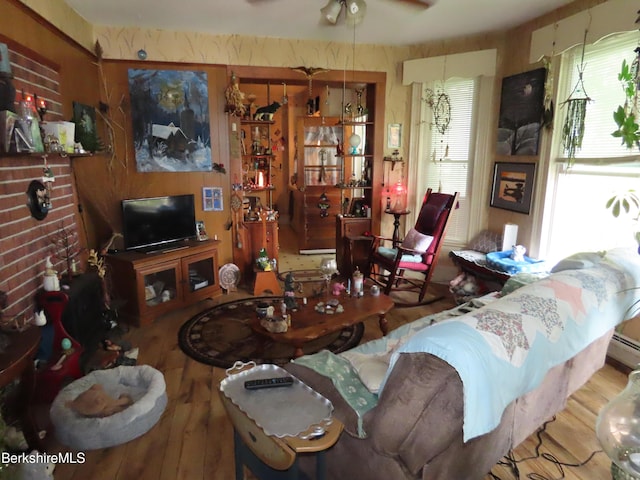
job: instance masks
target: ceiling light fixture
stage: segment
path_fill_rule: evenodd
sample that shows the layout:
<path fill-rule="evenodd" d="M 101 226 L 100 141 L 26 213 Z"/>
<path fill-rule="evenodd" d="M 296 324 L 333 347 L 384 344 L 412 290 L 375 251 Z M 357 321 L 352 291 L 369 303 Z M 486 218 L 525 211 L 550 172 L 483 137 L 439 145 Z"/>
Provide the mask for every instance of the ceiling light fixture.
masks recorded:
<path fill-rule="evenodd" d="M 336 24 L 344 5 L 346 12 L 346 21 L 347 25 L 352 26 L 357 25 L 363 21 L 366 11 L 366 4 L 364 0 L 331 0 L 320 10 L 323 16 L 330 24 Z"/>
<path fill-rule="evenodd" d="M 327 5 L 320 10 L 324 18 L 329 22 L 333 24 L 336 24 L 338 18 L 342 10 L 343 0 L 329 0 Z"/>

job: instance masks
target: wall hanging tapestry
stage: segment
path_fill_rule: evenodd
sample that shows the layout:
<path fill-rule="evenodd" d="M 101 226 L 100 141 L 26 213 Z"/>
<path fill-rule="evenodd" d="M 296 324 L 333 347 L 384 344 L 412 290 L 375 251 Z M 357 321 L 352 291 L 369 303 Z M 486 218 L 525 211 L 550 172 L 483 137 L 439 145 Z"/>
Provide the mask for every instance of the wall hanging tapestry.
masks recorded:
<path fill-rule="evenodd" d="M 188 71 L 128 69 L 128 75 L 133 133 L 137 171 L 144 172 L 212 171 L 210 125 L 207 76 L 206 72 Z"/>

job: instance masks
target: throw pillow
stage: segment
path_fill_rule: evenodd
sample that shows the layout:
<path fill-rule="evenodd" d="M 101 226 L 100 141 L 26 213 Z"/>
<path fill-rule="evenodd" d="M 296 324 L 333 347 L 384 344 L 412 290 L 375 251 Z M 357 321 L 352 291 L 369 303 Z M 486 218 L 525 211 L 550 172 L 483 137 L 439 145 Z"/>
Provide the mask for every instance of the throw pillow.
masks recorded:
<path fill-rule="evenodd" d="M 468 249 L 484 253 L 498 251 L 502 249 L 502 234 L 500 233 L 492 232 L 488 230 L 483 230 L 476 235 L 471 241 L 468 247 Z"/>
<path fill-rule="evenodd" d="M 430 235 L 426 235 L 419 232 L 414 228 L 411 228 L 402 243 L 402 247 L 413 250 L 423 253 L 427 251 L 434 239 L 434 237 Z"/>
<path fill-rule="evenodd" d="M 563 259 L 551 269 L 551 273 L 554 273 L 566 270 L 574 270 L 593 267 L 599 263 L 604 256 L 604 252 L 579 252 Z"/>

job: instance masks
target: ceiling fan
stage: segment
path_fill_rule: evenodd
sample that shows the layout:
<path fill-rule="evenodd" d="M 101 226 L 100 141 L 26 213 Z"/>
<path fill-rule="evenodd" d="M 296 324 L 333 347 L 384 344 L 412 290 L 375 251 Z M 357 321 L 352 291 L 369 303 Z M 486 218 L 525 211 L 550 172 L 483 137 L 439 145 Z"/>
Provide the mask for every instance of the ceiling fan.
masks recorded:
<path fill-rule="evenodd" d="M 320 10 L 324 19 L 331 24 L 335 25 L 344 7 L 346 14 L 345 20 L 348 26 L 353 26 L 362 22 L 365 16 L 367 6 L 365 0 L 329 0 L 327 4 Z M 425 9 L 429 8 L 433 2 L 429 0 L 386 0 L 402 4 L 409 7 Z M 246 0 L 251 3 L 255 3 L 262 0 Z"/>
<path fill-rule="evenodd" d="M 321 9 L 322 16 L 330 23 L 335 25 L 344 5 L 346 12 L 346 21 L 347 25 L 354 26 L 362 22 L 365 16 L 367 6 L 365 0 L 329 0 L 326 6 Z M 413 7 L 417 7 L 425 9 L 431 7 L 431 2 L 427 0 L 389 0 Z"/>

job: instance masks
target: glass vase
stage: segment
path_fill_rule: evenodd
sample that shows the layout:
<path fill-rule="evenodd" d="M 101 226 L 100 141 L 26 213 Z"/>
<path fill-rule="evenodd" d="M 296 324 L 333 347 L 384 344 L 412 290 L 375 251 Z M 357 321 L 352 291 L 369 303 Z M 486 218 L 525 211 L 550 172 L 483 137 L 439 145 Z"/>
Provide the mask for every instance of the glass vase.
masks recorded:
<path fill-rule="evenodd" d="M 623 391 L 610 402 L 599 412 L 596 422 L 596 435 L 603 449 L 614 464 L 612 468 L 612 475 L 614 479 L 640 479 L 640 370 L 636 370 L 630 373 L 627 385 Z"/>

